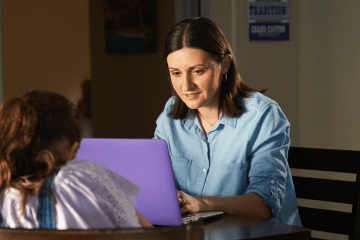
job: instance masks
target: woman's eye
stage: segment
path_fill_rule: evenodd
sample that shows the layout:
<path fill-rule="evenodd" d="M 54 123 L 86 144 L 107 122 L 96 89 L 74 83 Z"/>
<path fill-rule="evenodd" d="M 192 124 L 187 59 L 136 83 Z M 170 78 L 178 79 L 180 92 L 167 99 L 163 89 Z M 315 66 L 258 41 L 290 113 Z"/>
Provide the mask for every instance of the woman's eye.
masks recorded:
<path fill-rule="evenodd" d="M 180 72 L 172 72 L 171 75 L 175 76 L 179 76 L 180 74 Z"/>
<path fill-rule="evenodd" d="M 193 72 L 196 74 L 200 74 L 204 73 L 204 70 L 194 70 Z"/>

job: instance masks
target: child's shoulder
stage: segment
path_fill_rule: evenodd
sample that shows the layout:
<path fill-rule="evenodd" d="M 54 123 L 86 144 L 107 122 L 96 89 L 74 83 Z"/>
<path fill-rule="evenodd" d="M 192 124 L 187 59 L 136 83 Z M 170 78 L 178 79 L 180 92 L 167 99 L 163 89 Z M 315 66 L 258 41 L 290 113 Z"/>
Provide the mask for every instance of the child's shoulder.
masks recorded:
<path fill-rule="evenodd" d="M 124 188 L 128 188 L 130 192 L 135 195 L 139 194 L 140 188 L 128 179 L 117 173 L 105 166 L 101 164 L 91 160 L 79 160 L 78 159 L 69 161 L 66 165 L 62 167 L 57 176 L 60 183 L 64 181 L 68 183 L 72 182 L 81 182 L 87 185 L 99 184 L 104 186 L 112 183 L 119 184 Z"/>
<path fill-rule="evenodd" d="M 80 160 L 76 159 L 70 161 L 65 164 L 67 165 L 62 166 L 58 174 L 57 175 L 57 181 L 61 181 L 68 178 L 77 178 L 78 180 L 82 179 L 86 180 L 87 179 L 96 179 L 96 177 L 102 173 L 106 167 L 96 162 L 89 160 Z"/>
<path fill-rule="evenodd" d="M 60 169 L 70 169 L 85 170 L 88 168 L 99 168 L 99 167 L 103 168 L 104 166 L 99 163 L 96 162 L 91 160 L 81 159 L 76 159 L 69 161 Z"/>

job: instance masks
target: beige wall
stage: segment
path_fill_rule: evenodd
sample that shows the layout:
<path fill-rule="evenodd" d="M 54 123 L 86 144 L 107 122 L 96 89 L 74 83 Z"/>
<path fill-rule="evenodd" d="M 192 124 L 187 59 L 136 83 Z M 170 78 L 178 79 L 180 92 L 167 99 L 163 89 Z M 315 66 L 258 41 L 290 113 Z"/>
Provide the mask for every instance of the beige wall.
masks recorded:
<path fill-rule="evenodd" d="M 166 63 L 163 57 L 163 45 L 167 33 L 173 26 L 175 22 L 174 5 L 173 1 L 165 0 L 157 0 L 157 7 L 158 38 L 157 42 L 158 50 L 154 53 L 122 54 L 109 55 L 105 53 L 104 22 L 102 1 L 96 0 L 90 0 L 91 52 L 91 69 L 93 80 L 93 124 L 95 137 L 138 138 L 153 138 L 157 118 L 164 108 L 166 100 L 171 96 L 170 85 L 167 78 L 168 75 L 166 67 Z"/>
<path fill-rule="evenodd" d="M 63 94 L 75 102 L 81 97 L 80 84 L 83 80 L 90 77 L 90 61 L 88 5 L 88 0 L 63 0 L 59 1 L 37 0 L 1 0 L 1 17 L 3 61 L 3 73 L 4 95 L 6 99 L 12 97 L 20 95 L 28 91 L 39 88 L 50 90 Z"/>
<path fill-rule="evenodd" d="M 311 147 L 356 150 L 360 150 L 360 93 L 360 46 L 359 42 L 360 36 L 360 16 L 357 12 L 360 8 L 360 2 L 351 0 L 320 0 L 314 1 L 307 0 L 301 1 L 300 38 L 300 138 L 301 146 Z"/>

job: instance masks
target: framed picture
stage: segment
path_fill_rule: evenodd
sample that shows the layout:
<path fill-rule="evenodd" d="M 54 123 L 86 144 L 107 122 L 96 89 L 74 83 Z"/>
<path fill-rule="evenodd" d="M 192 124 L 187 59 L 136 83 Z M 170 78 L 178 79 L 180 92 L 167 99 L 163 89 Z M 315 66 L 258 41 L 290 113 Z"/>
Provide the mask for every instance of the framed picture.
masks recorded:
<path fill-rule="evenodd" d="M 104 0 L 105 35 L 106 41 L 106 53 L 111 54 L 131 53 L 154 52 L 156 51 L 157 40 L 156 25 L 156 0 Z"/>

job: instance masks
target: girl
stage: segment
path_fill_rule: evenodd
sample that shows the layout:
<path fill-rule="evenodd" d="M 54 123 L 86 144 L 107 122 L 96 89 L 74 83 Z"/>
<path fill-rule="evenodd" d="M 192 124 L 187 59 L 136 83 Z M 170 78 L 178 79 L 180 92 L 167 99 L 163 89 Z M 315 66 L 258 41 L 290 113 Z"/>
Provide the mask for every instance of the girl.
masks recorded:
<path fill-rule="evenodd" d="M 67 99 L 61 95 L 43 90 L 36 90 L 19 97 L 10 99 L 1 106 L 0 113 L 0 188 L 1 192 L 0 203 L 0 222 L 3 227 L 19 228 L 80 229 L 126 227 L 151 227 L 151 225 L 134 207 L 136 203 L 135 197 L 140 191 L 138 186 L 107 168 L 97 163 L 87 160 L 75 160 L 81 138 L 80 125 L 80 116 L 74 105 Z"/>

